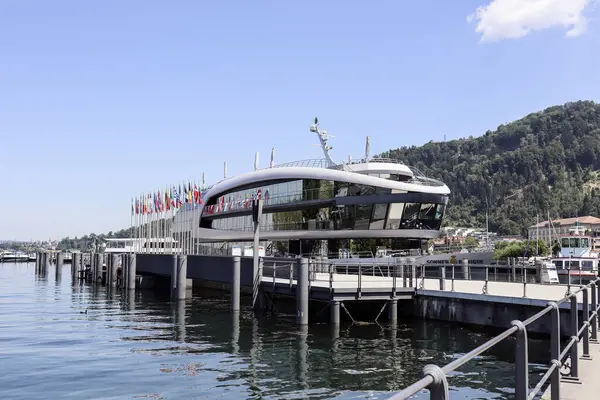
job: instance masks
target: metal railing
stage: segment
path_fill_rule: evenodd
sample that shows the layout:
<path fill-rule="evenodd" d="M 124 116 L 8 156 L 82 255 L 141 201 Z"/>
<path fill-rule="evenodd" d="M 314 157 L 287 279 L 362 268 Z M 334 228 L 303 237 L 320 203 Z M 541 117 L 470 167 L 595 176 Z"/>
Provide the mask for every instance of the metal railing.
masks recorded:
<path fill-rule="evenodd" d="M 482 282 L 482 294 L 488 294 L 489 282 L 516 283 L 523 285 L 523 297 L 527 297 L 527 287 L 532 284 L 541 285 L 566 285 L 568 294 L 571 290 L 571 286 L 582 286 L 591 280 L 575 272 L 590 272 L 590 270 L 579 268 L 568 269 L 566 274 L 561 274 L 567 281 L 561 282 L 558 273 L 559 282 L 549 282 L 549 277 L 552 271 L 557 271 L 541 266 L 510 265 L 506 264 L 484 265 L 453 265 L 447 266 L 425 265 L 422 264 L 418 266 L 417 276 L 421 281 L 420 288 L 425 288 L 425 279 L 439 279 L 439 286 L 435 289 L 446 290 L 446 281 L 450 281 L 451 291 L 455 291 L 455 281 L 461 281 Z M 542 279 L 542 275 L 546 277 L 546 280 Z"/>
<path fill-rule="evenodd" d="M 481 354 L 489 350 L 497 344 L 514 335 L 516 340 L 515 353 L 515 398 L 519 400 L 534 399 L 550 381 L 551 400 L 560 400 L 560 384 L 561 374 L 567 380 L 579 381 L 579 352 L 578 343 L 583 340 L 583 348 L 582 359 L 589 358 L 589 348 L 590 340 L 596 341 L 598 337 L 598 313 L 600 309 L 598 302 L 600 295 L 600 278 L 596 278 L 591 282 L 557 301 L 549 302 L 547 307 L 524 321 L 515 320 L 511 322 L 511 327 L 495 337 L 461 357 L 442 367 L 435 365 L 426 365 L 421 372 L 422 379 L 389 398 L 395 400 L 406 399 L 425 389 L 429 389 L 431 400 L 444 400 L 449 398 L 448 374 L 454 371 Z M 534 388 L 530 389 L 529 384 L 527 326 L 539 320 L 549 313 L 551 320 L 550 336 L 551 356 L 548 369 Z M 561 352 L 560 345 L 561 332 L 560 327 L 560 304 L 570 302 L 570 339 Z M 578 308 L 577 297 L 578 293 L 582 293 L 583 320 L 580 327 L 578 321 Z M 569 367 L 569 372 L 564 374 L 559 370 L 563 367 Z M 590 293 L 591 295 L 591 314 L 590 309 Z M 570 364 L 565 361 L 570 358 Z"/>
<path fill-rule="evenodd" d="M 309 259 L 309 288 L 316 283 L 328 282 L 326 287 L 333 293 L 336 281 L 343 276 L 355 277 L 356 288 L 356 299 L 362 298 L 364 288 L 368 287 L 372 288 L 373 278 L 387 278 L 388 285 L 375 284 L 377 288 L 384 292 L 389 292 L 391 297 L 395 297 L 398 288 L 416 288 L 419 282 L 418 277 L 419 265 L 401 263 L 395 258 L 388 258 L 386 263 L 372 261 L 352 263 L 334 263 L 326 259 Z M 297 258 L 290 258 L 264 257 L 262 261 L 262 267 L 259 275 L 271 282 L 274 288 L 284 280 L 292 292 L 297 276 L 297 271 L 294 267 Z"/>

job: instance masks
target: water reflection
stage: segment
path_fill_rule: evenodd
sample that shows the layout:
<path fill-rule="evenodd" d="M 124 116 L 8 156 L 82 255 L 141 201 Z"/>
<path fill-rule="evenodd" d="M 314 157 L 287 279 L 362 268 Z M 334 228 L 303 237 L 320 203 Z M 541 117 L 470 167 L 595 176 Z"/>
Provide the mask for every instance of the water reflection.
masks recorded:
<path fill-rule="evenodd" d="M 198 293 L 184 301 L 170 302 L 168 296 L 146 291 L 131 292 L 109 289 L 100 285 L 71 284 L 71 280 L 61 279 L 52 270 L 53 282 L 49 282 L 32 268 L 19 270 L 4 265 L 0 273 L 0 301 L 6 302 L 18 297 L 20 301 L 0 309 L 0 351 L 9 361 L 0 364 L 0 387 L 6 388 L 6 398 L 77 398 L 153 396 L 167 399 L 208 398 L 286 398 L 297 397 L 320 398 L 386 398 L 391 391 L 399 390 L 418 379 L 422 367 L 427 364 L 444 365 L 487 340 L 492 335 L 457 325 L 431 322 L 403 320 L 394 325 L 344 325 L 314 324 L 307 327 L 297 327 L 293 318 L 255 318 L 249 304 L 242 304 L 242 311 L 236 314 L 230 313 L 228 300 L 204 298 Z M 464 366 L 449 379 L 455 396 L 466 398 L 509 398 L 512 384 L 514 342 L 509 340 Z M 529 346 L 531 363 L 546 362 L 548 345 L 545 341 L 532 341 Z M 17 383 L 29 375 L 28 386 Z M 77 379 L 86 382 L 84 390 L 79 386 Z M 52 299 L 52 307 L 42 306 Z"/>

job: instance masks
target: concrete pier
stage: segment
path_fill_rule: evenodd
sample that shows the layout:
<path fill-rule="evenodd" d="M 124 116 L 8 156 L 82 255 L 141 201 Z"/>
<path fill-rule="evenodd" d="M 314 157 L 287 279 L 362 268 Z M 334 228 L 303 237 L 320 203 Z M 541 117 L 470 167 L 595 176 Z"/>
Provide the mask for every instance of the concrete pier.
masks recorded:
<path fill-rule="evenodd" d="M 308 259 L 304 258 L 300 258 L 297 263 L 298 267 L 297 275 L 296 300 L 297 309 L 296 318 L 297 325 L 308 325 L 309 309 L 309 276 Z"/>
<path fill-rule="evenodd" d="M 131 291 L 131 290 L 135 290 L 136 282 L 136 260 L 137 256 L 134 252 L 130 257 L 128 265 L 127 278 L 127 289 Z"/>
<path fill-rule="evenodd" d="M 180 255 L 178 258 L 177 281 L 176 300 L 185 300 L 186 296 L 187 282 L 187 269 L 188 255 Z"/>
<path fill-rule="evenodd" d="M 233 256 L 232 268 L 233 268 L 232 274 L 231 295 L 231 310 L 235 312 L 239 312 L 240 308 L 240 301 L 241 279 L 241 256 Z"/>

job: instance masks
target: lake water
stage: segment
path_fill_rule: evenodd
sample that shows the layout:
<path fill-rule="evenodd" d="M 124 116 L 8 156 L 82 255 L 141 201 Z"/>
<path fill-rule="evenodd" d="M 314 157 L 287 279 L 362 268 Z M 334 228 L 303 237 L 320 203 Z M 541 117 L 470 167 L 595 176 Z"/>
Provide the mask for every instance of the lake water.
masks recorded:
<path fill-rule="evenodd" d="M 343 325 L 338 335 L 333 334 L 329 325 L 320 323 L 300 330 L 290 318 L 256 318 L 246 305 L 238 320 L 232 317 L 227 299 L 204 298 L 197 293 L 185 302 L 172 303 L 147 291 L 138 291 L 135 296 L 127 296 L 119 291 L 108 293 L 106 288 L 72 284 L 69 265 L 65 265 L 58 278 L 52 265 L 45 275 L 35 275 L 35 264 L 16 264 L 0 263 L 0 398 L 5 399 L 203 399 L 221 398 L 286 399 L 296 398 L 383 399 L 417 380 L 422 367 L 427 364 L 444 365 L 489 339 L 493 334 L 479 332 L 462 326 L 428 321 L 402 321 L 395 330 L 385 325 Z M 506 341 L 498 347 L 464 366 L 449 379 L 452 399 L 495 398 L 512 398 L 514 342 Z M 546 361 L 548 345 L 545 341 L 535 341 L 530 344 L 530 361 Z M 415 398 L 428 399 L 428 393 L 423 392 Z M 539 366 L 533 363 L 529 368 L 535 371 Z"/>

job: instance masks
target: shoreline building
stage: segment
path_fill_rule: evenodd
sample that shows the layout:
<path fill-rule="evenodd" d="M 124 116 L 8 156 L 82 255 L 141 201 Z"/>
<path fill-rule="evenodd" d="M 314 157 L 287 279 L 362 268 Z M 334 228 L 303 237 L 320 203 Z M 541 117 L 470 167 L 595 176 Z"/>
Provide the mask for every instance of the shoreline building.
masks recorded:
<path fill-rule="evenodd" d="M 538 237 L 547 243 L 552 243 L 557 240 L 557 236 L 564 235 L 568 235 L 573 228 L 578 227 L 584 231 L 589 233 L 593 238 L 593 249 L 600 249 L 600 218 L 592 216 L 584 216 L 582 217 L 577 217 L 551 220 L 551 225 L 548 220 L 541 222 L 528 228 L 528 236 L 529 240 L 534 240 Z"/>

